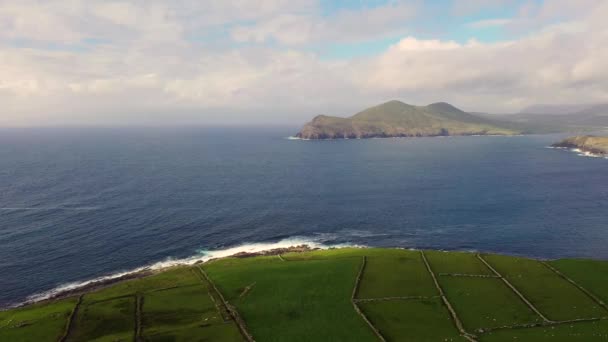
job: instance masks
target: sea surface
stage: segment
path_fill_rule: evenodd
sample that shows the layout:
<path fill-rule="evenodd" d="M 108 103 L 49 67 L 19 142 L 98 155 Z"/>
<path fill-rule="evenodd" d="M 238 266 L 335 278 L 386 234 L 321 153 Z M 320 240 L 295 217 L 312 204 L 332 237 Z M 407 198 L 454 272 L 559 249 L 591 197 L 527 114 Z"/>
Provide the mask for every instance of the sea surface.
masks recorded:
<path fill-rule="evenodd" d="M 565 135 L 540 135 L 509 137 L 464 137 L 315 141 L 288 140 L 298 128 L 50 128 L 0 129 L 0 307 L 42 297 L 60 288 L 72 287 L 84 281 L 142 267 L 227 254 L 236 250 L 308 243 L 318 246 L 354 245 L 486 251 L 543 258 L 575 257 L 608 259 L 608 159 L 583 157 L 570 151 L 546 148 Z"/>

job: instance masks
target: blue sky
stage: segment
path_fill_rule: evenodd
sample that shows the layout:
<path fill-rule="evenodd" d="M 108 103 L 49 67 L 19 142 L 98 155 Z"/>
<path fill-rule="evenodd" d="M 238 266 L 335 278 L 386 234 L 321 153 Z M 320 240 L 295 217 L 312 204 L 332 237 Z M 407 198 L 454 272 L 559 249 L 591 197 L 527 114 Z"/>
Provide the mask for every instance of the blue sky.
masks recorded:
<path fill-rule="evenodd" d="M 421 105 L 439 101 L 447 101 L 467 111 L 514 112 L 537 103 L 567 104 L 608 102 L 608 3 L 604 0 L 336 0 L 183 0 L 179 1 L 149 0 L 24 0 L 0 2 L 0 100 L 3 104 L 0 125 L 168 123 L 303 123 L 316 114 L 348 115 L 367 106 L 394 99 Z"/>
<path fill-rule="evenodd" d="M 502 21 L 506 23 L 519 15 L 519 10 L 524 6 L 542 6 L 542 0 L 518 0 L 493 3 L 491 2 L 481 3 L 477 6 L 470 5 L 463 9 L 459 9 L 460 1 L 448 0 L 428 0 L 417 4 L 417 14 L 403 24 L 411 34 L 421 38 L 430 38 L 454 41 L 464 43 L 472 39 L 489 43 L 515 39 L 530 32 L 526 30 L 517 31 L 509 28 L 507 24 L 481 25 L 484 21 L 489 23 Z M 403 38 L 399 33 L 394 35 L 350 44 L 331 44 L 318 49 L 321 55 L 326 58 L 348 58 L 358 56 L 367 56 L 380 53 Z M 374 0 L 370 1 L 350 0 L 329 1 L 325 0 L 321 2 L 322 14 L 330 19 L 338 13 L 345 10 L 362 11 L 395 3 L 395 1 L 385 0 Z"/>

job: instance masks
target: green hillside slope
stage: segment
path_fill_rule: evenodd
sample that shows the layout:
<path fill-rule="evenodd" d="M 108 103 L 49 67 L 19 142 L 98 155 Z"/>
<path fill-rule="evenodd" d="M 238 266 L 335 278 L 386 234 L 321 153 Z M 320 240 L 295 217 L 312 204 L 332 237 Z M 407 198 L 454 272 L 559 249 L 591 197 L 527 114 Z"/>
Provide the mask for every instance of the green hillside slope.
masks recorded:
<path fill-rule="evenodd" d="M 447 103 L 436 103 L 426 106 L 414 106 L 398 101 L 390 101 L 380 105 L 369 108 L 349 118 L 342 118 L 322 115 L 316 117 L 309 123 L 304 126 L 297 136 L 304 139 L 330 139 L 353 138 L 394 137 L 421 136 L 472 135 L 513 135 L 521 132 L 508 127 L 503 127 L 500 122 L 466 113 Z"/>

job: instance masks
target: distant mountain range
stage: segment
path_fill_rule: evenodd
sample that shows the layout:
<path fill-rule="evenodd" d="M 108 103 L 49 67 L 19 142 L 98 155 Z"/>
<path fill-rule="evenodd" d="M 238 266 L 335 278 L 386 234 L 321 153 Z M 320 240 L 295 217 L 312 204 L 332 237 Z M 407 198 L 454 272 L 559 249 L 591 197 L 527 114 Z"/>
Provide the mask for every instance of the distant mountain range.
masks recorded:
<path fill-rule="evenodd" d="M 432 136 L 467 135 L 510 135 L 522 133 L 516 128 L 490 118 L 473 115 L 444 102 L 434 103 L 427 106 L 416 106 L 393 100 L 364 110 L 348 118 L 320 115 L 304 126 L 296 136 L 305 139 L 352 139 L 356 138 Z"/>
<path fill-rule="evenodd" d="M 352 139 L 382 137 L 411 137 L 465 135 L 507 135 L 537 133 L 546 133 L 570 131 L 589 131 L 608 127 L 608 104 L 589 105 L 585 106 L 573 105 L 562 106 L 542 105 L 531 106 L 525 109 L 526 113 L 508 114 L 467 113 L 446 102 L 435 103 L 425 106 L 416 106 L 393 100 L 364 110 L 348 118 L 320 115 L 316 117 L 302 128 L 297 137 L 305 139 Z"/>
<path fill-rule="evenodd" d="M 608 127 L 608 104 L 596 104 L 594 105 L 537 105 L 526 108 L 517 114 L 493 115 L 487 114 L 482 116 L 510 122 L 521 125 L 527 131 L 535 133 L 581 130 L 589 130 Z"/>
<path fill-rule="evenodd" d="M 604 114 L 608 116 L 608 103 L 604 104 L 565 104 L 561 105 L 541 104 L 533 105 L 525 108 L 520 111 L 519 114 L 537 114 L 560 115 L 583 113 L 591 114 L 592 113 L 600 115 Z"/>

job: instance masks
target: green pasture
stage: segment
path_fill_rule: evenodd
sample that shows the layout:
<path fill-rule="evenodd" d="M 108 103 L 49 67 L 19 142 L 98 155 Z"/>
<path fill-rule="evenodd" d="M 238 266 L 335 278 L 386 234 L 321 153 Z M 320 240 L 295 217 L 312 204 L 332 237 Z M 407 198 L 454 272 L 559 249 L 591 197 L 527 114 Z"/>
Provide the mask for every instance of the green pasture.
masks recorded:
<path fill-rule="evenodd" d="M 466 341 L 435 284 L 420 251 L 397 249 L 344 248 L 244 258 L 224 258 L 197 265 L 174 267 L 139 278 L 123 281 L 84 293 L 80 302 L 77 296 L 0 312 L 0 341 L 60 341 L 65 334 L 67 341 L 241 341 L 246 340 L 234 318 L 239 316 L 243 328 L 258 341 L 377 341 L 376 330 L 388 341 Z M 608 301 L 608 262 L 587 260 L 560 260 L 548 262 L 559 274 L 542 262 L 525 258 L 483 254 L 484 259 L 503 276 L 535 307 L 551 321 L 547 323 L 473 253 L 425 251 L 425 255 L 449 305 L 467 333 L 476 341 L 608 341 L 608 310 L 597 301 Z"/>

